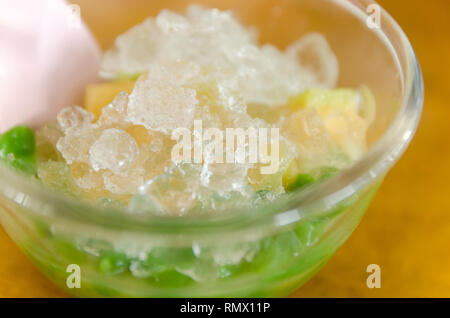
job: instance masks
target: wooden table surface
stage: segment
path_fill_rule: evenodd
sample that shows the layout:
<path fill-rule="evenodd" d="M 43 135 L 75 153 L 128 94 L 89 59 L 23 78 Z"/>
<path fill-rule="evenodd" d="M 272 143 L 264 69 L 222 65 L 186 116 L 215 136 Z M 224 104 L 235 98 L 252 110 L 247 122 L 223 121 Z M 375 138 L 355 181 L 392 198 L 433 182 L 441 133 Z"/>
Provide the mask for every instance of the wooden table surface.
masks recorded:
<path fill-rule="evenodd" d="M 423 68 L 426 87 L 426 99 L 423 117 L 417 134 L 409 149 L 388 176 L 357 230 L 324 268 L 302 288 L 294 293 L 293 297 L 450 297 L 450 174 L 450 0 L 424 0 L 379 0 L 381 4 L 399 21 L 415 47 Z M 0 228 L 0 297 L 65 297 L 66 295 L 40 274 Z M 366 266 L 373 263 L 381 266 L 381 289 L 368 289 L 366 285 Z"/>

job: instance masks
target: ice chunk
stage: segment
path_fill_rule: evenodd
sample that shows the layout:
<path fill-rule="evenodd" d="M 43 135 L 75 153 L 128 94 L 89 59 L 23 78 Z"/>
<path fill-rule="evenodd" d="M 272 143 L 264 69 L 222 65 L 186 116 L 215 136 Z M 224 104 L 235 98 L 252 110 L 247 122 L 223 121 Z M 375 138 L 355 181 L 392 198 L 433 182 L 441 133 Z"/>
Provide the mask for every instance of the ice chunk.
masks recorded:
<path fill-rule="evenodd" d="M 95 171 L 104 170 L 109 170 L 115 173 L 120 174 L 126 173 L 130 169 L 131 169 L 139 153 L 139 149 L 134 138 L 124 131 L 116 128 L 111 128 L 103 131 L 101 135 L 90 148 L 89 153 L 91 165 Z"/>
<path fill-rule="evenodd" d="M 154 60 L 156 54 L 163 39 L 163 34 L 153 19 L 147 19 L 141 24 L 131 29 L 127 32 L 116 39 L 115 44 L 115 50 L 106 51 L 102 61 L 100 75 L 104 78 L 109 79 L 113 79 L 125 74 L 131 76 L 141 73 L 149 67 Z"/>
<path fill-rule="evenodd" d="M 97 124 L 103 128 L 110 127 L 119 127 L 124 128 L 131 124 L 127 120 L 126 116 L 126 112 L 128 103 L 128 94 L 125 92 L 120 92 L 115 98 L 112 103 L 106 106 L 102 109 L 102 113 Z"/>
<path fill-rule="evenodd" d="M 151 132 L 151 142 L 140 144 L 140 150 L 139 155 L 136 161 L 136 166 L 142 167 L 145 171 L 144 178 L 145 180 L 149 180 L 163 173 L 167 167 L 169 167 L 172 162 L 171 157 L 171 151 L 175 143 L 175 142 L 169 138 L 171 137 L 159 132 Z"/>
<path fill-rule="evenodd" d="M 231 61 L 229 66 L 231 71 L 229 72 L 235 76 L 226 75 L 224 82 L 226 86 L 233 91 L 239 91 L 246 103 L 253 104 L 259 104 L 271 106 L 278 106 L 284 104 L 290 97 L 307 88 L 315 85 L 315 77 L 307 70 L 300 66 L 296 60 L 286 55 L 273 46 L 266 45 L 259 49 L 256 45 L 245 45 L 236 50 L 228 47 L 227 55 Z"/>
<path fill-rule="evenodd" d="M 89 163 L 89 149 L 100 133 L 100 131 L 97 126 L 92 124 L 94 116 L 79 106 L 75 106 L 71 107 L 67 107 L 60 112 L 57 117 L 58 126 L 64 135 L 57 140 L 56 147 L 68 164 L 72 164 L 74 162 L 80 162 Z"/>
<path fill-rule="evenodd" d="M 129 101 L 127 113 L 128 119 L 133 123 L 137 125 L 142 125 L 148 129 L 159 131 L 169 134 L 173 129 L 180 128 L 190 128 L 193 122 L 195 110 L 198 103 L 195 90 L 173 85 L 172 83 L 158 81 L 150 79 L 142 79 L 137 82 L 134 90 L 129 97 Z"/>
<path fill-rule="evenodd" d="M 70 168 L 71 174 L 75 181 L 78 186 L 84 190 L 88 191 L 93 190 L 95 191 L 103 188 L 103 181 L 102 176 L 99 172 L 95 172 L 89 164 L 83 163 L 78 162 L 71 165 Z"/>
<path fill-rule="evenodd" d="M 187 61 L 179 60 L 161 60 L 152 64 L 148 71 L 147 78 L 157 81 L 166 82 L 170 83 L 176 86 L 189 86 L 190 83 L 194 83 L 200 80 L 201 81 L 207 74 L 203 74 L 200 66 L 195 63 Z"/>
<path fill-rule="evenodd" d="M 189 25 L 189 21 L 184 17 L 168 10 L 162 10 L 156 19 L 156 23 L 162 32 L 167 33 L 175 32 L 186 29 Z"/>
<path fill-rule="evenodd" d="M 209 164 L 205 163 L 202 170 L 201 177 L 201 185 L 222 194 L 233 191 L 239 192 L 244 195 L 248 189 L 247 175 L 248 165 L 243 164 L 225 163 L 213 163 Z"/>
<path fill-rule="evenodd" d="M 200 187 L 199 177 L 200 171 L 198 166 L 189 164 L 185 164 L 180 166 L 175 166 L 167 171 L 167 172 L 147 182 L 140 189 L 140 194 L 149 196 L 152 201 L 156 203 L 159 208 L 167 215 L 179 216 L 187 214 L 196 202 Z"/>
<path fill-rule="evenodd" d="M 141 168 L 137 168 L 139 169 L 134 169 L 125 175 L 116 174 L 108 171 L 103 174 L 105 188 L 112 193 L 120 195 L 132 195 L 138 192 L 140 186 L 144 185 L 144 177 L 145 171 Z"/>
<path fill-rule="evenodd" d="M 80 129 L 88 125 L 93 121 L 94 117 L 91 113 L 78 106 L 65 107 L 58 115 L 57 120 L 58 124 L 61 130 L 65 133 L 67 133 L 75 129 Z"/>
<path fill-rule="evenodd" d="M 193 214 L 197 213 L 202 215 L 216 213 L 225 213 L 233 211 L 237 209 L 251 209 L 253 206 L 253 202 L 254 192 L 249 185 L 244 193 L 233 191 L 218 193 L 220 192 L 214 192 L 206 188 L 202 188 L 199 195 L 199 199 L 201 203 L 200 209 L 198 212 L 194 210 L 192 212 Z"/>
<path fill-rule="evenodd" d="M 72 164 L 74 162 L 81 162 L 88 163 L 90 162 L 89 155 L 89 150 L 91 146 L 96 140 L 101 132 L 97 127 L 93 126 L 87 126 L 82 129 L 74 130 L 69 132 L 58 140 L 56 147 L 63 157 L 68 164 Z"/>

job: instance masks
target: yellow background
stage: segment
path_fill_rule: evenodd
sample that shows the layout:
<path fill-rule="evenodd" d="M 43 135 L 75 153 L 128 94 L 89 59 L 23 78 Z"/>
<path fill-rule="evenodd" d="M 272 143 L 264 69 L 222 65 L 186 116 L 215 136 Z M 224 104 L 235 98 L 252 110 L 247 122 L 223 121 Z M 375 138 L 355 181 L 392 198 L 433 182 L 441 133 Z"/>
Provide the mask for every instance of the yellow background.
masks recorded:
<path fill-rule="evenodd" d="M 381 4 L 393 15 L 404 29 L 415 47 L 423 68 L 426 88 L 426 99 L 423 117 L 417 135 L 405 155 L 389 174 L 358 229 L 325 267 L 309 282 L 302 288 L 294 293 L 293 297 L 450 297 L 450 88 L 450 1 L 446 0 L 379 0 Z M 2 230 L 0 228 L 0 297 L 65 297 L 66 295 L 39 273 Z M 366 284 L 366 267 L 373 263 L 381 265 L 381 289 L 367 289 Z"/>

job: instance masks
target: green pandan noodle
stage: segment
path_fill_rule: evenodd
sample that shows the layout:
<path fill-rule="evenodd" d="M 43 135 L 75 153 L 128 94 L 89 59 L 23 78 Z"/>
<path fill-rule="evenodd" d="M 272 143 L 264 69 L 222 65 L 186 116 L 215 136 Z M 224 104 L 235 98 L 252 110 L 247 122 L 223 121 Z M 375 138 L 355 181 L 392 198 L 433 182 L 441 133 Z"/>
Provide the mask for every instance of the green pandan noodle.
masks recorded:
<path fill-rule="evenodd" d="M 37 166 L 36 163 L 36 146 L 35 137 L 33 131 L 27 126 L 20 125 L 11 129 L 2 135 L 0 137 L 0 160 L 4 161 L 10 166 L 22 172 L 32 175 L 36 173 Z"/>

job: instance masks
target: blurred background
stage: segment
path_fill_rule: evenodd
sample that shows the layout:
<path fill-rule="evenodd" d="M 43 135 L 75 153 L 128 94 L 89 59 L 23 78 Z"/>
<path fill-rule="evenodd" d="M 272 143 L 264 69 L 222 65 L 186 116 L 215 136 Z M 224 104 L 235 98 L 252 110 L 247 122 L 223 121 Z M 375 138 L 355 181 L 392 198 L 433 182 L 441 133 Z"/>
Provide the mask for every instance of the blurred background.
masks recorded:
<path fill-rule="evenodd" d="M 408 150 L 388 176 L 356 231 L 322 270 L 302 288 L 293 293 L 291 297 L 450 297 L 450 255 L 448 246 L 450 241 L 450 158 L 450 88 L 450 0 L 436 0 L 425 2 L 421 0 L 378 0 L 380 4 L 397 20 L 409 37 L 417 53 L 424 73 L 426 93 L 424 112 L 417 134 Z M 0 228 L 0 297 L 62 297 L 66 296 L 35 269 L 29 261 Z M 115 35 L 131 26 L 142 13 L 137 10 L 130 10 L 117 17 L 120 21 L 105 19 L 91 26 L 96 34 L 101 34 L 100 43 L 106 49 L 113 41 Z M 366 283 L 367 276 L 366 269 L 369 264 L 378 264 L 381 268 L 381 289 L 368 289 Z M 98 7 L 102 1 L 77 0 L 72 2 L 82 5 L 82 16 L 89 21 L 90 8 Z M 119 0 L 108 0 L 109 7 L 113 7 Z M 141 1 L 144 6 L 152 1 Z M 108 8 L 102 8 L 108 16 Z"/>

